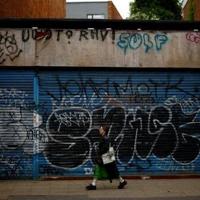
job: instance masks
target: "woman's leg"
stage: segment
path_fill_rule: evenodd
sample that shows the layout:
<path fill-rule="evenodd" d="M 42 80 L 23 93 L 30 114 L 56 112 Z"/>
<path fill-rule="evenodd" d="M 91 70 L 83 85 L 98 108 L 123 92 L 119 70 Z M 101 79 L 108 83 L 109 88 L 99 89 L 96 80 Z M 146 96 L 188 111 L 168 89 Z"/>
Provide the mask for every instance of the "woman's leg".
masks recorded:
<path fill-rule="evenodd" d="M 120 175 L 119 177 L 119 181 L 120 183 L 124 182 L 124 180 Z"/>
<path fill-rule="evenodd" d="M 93 180 L 91 184 L 94 186 L 96 186 L 97 179 L 95 178 L 93 178 Z"/>

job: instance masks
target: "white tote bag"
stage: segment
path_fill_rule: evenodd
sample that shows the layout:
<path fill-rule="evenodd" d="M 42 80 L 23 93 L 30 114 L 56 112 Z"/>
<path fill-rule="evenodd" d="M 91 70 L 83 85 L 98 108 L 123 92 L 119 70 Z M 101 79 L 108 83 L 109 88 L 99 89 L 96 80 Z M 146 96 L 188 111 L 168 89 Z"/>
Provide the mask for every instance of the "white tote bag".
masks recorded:
<path fill-rule="evenodd" d="M 109 147 L 109 149 L 107 153 L 103 154 L 102 153 L 102 158 L 103 164 L 107 164 L 112 162 L 115 161 L 115 155 L 114 148 L 113 147 Z"/>

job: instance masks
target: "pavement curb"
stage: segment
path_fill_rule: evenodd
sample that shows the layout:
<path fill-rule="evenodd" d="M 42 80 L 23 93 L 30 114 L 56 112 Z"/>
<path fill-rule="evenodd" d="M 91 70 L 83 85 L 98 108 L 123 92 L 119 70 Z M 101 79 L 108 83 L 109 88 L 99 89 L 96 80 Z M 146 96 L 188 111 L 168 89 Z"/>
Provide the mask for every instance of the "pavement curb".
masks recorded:
<path fill-rule="evenodd" d="M 123 178 L 132 180 L 133 179 L 139 179 L 143 180 L 154 179 L 199 179 L 200 177 L 200 175 L 163 175 L 157 176 L 159 175 L 154 176 L 150 175 L 139 175 L 135 176 L 123 176 Z M 38 180 L 42 180 L 44 181 L 59 180 L 91 180 L 92 178 L 92 176 L 62 176 L 64 177 L 56 176 L 51 177 L 53 176 L 49 177 L 43 177 Z"/>

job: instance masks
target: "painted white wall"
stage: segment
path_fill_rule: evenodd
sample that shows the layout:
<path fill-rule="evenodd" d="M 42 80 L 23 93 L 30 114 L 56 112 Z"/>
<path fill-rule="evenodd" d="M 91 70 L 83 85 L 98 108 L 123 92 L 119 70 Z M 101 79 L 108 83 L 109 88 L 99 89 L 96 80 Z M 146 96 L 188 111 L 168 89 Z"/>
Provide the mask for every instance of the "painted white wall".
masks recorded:
<path fill-rule="evenodd" d="M 153 31 L 137 31 L 123 31 L 101 30 L 69 30 L 67 29 L 59 30 L 54 29 L 46 31 L 42 30 L 37 30 L 37 38 L 36 40 L 32 38 L 32 29 L 17 29 L 0 29 L 0 36 L 6 40 L 7 44 L 1 44 L 1 51 L 0 60 L 1 66 L 71 66 L 92 67 L 96 66 L 105 67 L 200 67 L 200 61 L 199 57 L 200 47 L 198 37 L 199 39 L 199 32 L 185 32 L 169 31 L 165 32 Z M 13 42 L 9 44 L 9 40 Z"/>

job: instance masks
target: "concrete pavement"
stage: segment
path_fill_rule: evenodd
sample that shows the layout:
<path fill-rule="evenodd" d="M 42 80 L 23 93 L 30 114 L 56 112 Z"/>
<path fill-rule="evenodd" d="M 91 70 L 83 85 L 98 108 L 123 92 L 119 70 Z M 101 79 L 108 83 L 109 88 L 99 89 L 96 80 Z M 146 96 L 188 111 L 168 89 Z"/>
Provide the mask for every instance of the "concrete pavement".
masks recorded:
<path fill-rule="evenodd" d="M 21 181 L 17 180 L 11 181 L 0 181 L 0 200 L 63 200 L 74 199 L 72 200 L 103 199 L 118 199 L 153 200 L 195 200 L 200 200 L 200 179 L 155 179 L 141 180 L 131 179 L 133 180 L 128 180 L 128 184 L 126 188 L 122 190 L 116 189 L 119 182 L 115 181 L 111 184 L 107 181 L 98 181 L 97 191 L 86 191 L 85 187 L 91 180 L 64 180 L 42 181 Z"/>

